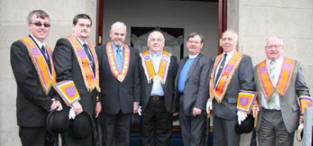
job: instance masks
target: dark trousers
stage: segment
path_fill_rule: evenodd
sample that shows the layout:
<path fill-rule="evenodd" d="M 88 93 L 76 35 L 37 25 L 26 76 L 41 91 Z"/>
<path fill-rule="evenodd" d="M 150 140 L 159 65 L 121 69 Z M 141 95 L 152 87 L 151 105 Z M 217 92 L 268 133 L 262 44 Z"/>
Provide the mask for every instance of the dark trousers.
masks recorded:
<path fill-rule="evenodd" d="M 197 116 L 187 115 L 184 112 L 183 108 L 181 106 L 180 110 L 179 117 L 181 129 L 181 132 L 183 140 L 185 146 L 204 146 L 206 137 L 205 138 L 206 124 L 206 116 L 203 114 Z"/>
<path fill-rule="evenodd" d="M 56 146 L 58 142 L 56 136 L 54 136 L 50 135 L 45 127 L 20 127 L 19 130 L 19 134 L 21 141 L 22 145 L 25 146 L 55 146 L 56 143 Z"/>
<path fill-rule="evenodd" d="M 261 124 L 258 133 L 259 142 L 260 146 L 291 146 L 293 145 L 294 131 L 293 133 L 289 133 L 286 128 L 284 124 L 282 116 L 281 111 L 277 110 L 272 110 L 262 109 L 262 115 Z"/>
<path fill-rule="evenodd" d="M 120 112 L 116 115 L 101 114 L 102 126 L 103 142 L 103 146 L 129 146 L 130 144 L 130 130 L 131 118 L 131 114 L 124 114 Z"/>
<path fill-rule="evenodd" d="M 239 146 L 240 140 L 240 135 L 235 132 L 235 128 L 234 128 L 237 121 L 237 118 L 236 118 L 232 120 L 227 120 L 214 116 L 213 123 L 213 146 Z"/>
<path fill-rule="evenodd" d="M 166 109 L 164 100 L 163 96 L 157 99 L 152 97 L 151 96 L 148 102 L 148 103 L 143 112 L 142 119 L 142 142 L 144 146 L 168 146 L 169 144 L 171 134 L 172 130 L 172 114 L 167 112 Z"/>

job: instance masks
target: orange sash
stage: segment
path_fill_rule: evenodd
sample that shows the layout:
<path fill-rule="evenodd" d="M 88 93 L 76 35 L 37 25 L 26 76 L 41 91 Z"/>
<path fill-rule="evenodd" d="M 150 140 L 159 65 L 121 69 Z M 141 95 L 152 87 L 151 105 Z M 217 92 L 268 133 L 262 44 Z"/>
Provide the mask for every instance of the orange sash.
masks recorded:
<path fill-rule="evenodd" d="M 81 70 L 82 76 L 84 80 L 84 83 L 88 92 L 92 92 L 91 91 L 96 88 L 97 91 L 100 92 L 99 81 L 99 69 L 97 56 L 95 50 L 93 46 L 89 41 L 88 44 L 94 60 L 95 68 L 95 75 L 94 73 L 90 62 L 89 61 L 88 57 L 82 46 L 79 42 L 74 36 L 71 35 L 66 38 L 71 42 L 69 43 L 71 43 L 77 59 Z"/>
<path fill-rule="evenodd" d="M 243 56 L 240 52 L 236 52 L 233 57 L 232 57 L 228 63 L 223 69 L 219 78 L 216 84 L 216 86 L 214 86 L 214 74 L 216 70 L 216 68 L 219 62 L 221 61 L 222 55 L 218 55 L 216 58 L 210 78 L 210 98 L 215 98 L 218 103 L 221 103 L 227 90 L 229 82 L 231 81 L 233 74 L 238 66 Z"/>
<path fill-rule="evenodd" d="M 30 57 L 34 65 L 37 72 L 38 76 L 40 80 L 41 85 L 45 94 L 48 95 L 49 92 L 51 88 L 56 82 L 56 74 L 54 69 L 54 65 L 52 59 L 52 53 L 51 48 L 47 45 L 44 47 L 47 49 L 47 53 L 49 57 L 50 60 L 51 70 L 52 68 L 51 73 L 48 65 L 45 59 L 40 50 L 30 37 L 25 37 L 20 40 L 25 44 Z"/>
<path fill-rule="evenodd" d="M 123 82 L 127 74 L 129 66 L 130 58 L 130 50 L 127 44 L 124 44 L 123 64 L 122 71 L 120 72 L 119 73 L 115 58 L 113 53 L 112 42 L 108 42 L 106 45 L 106 50 L 110 67 L 112 73 L 119 82 Z"/>
<path fill-rule="evenodd" d="M 142 53 L 140 53 L 140 55 L 142 59 L 142 64 L 145 72 L 146 78 L 147 76 L 148 83 L 150 83 L 152 79 L 156 76 L 156 72 L 154 70 L 151 58 L 148 50 L 147 50 Z M 161 79 L 161 83 L 164 84 L 165 84 L 168 71 L 168 70 L 170 63 L 170 59 L 171 53 L 168 52 L 164 50 L 162 55 L 163 55 L 160 63 L 158 72 L 157 76 Z"/>
<path fill-rule="evenodd" d="M 264 94 L 266 99 L 269 100 L 271 99 L 272 95 L 275 91 L 275 90 L 282 96 L 284 96 L 289 86 L 289 84 L 293 75 L 295 66 L 295 61 L 289 58 L 284 58 L 283 64 L 281 70 L 276 86 L 274 86 L 269 75 L 269 71 L 267 67 L 266 62 L 265 60 L 258 64 L 257 67 L 258 82 L 261 86 L 261 88 Z"/>

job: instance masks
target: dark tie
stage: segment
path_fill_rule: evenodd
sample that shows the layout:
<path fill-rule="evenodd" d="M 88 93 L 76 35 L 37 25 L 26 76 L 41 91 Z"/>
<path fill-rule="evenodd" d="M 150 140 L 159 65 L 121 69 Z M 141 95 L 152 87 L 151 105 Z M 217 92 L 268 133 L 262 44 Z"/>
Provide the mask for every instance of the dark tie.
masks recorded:
<path fill-rule="evenodd" d="M 49 67 L 49 71 L 51 72 L 51 68 L 49 56 L 45 47 L 44 48 L 44 44 L 41 48 L 41 51 Z"/>
<path fill-rule="evenodd" d="M 94 70 L 94 67 L 93 58 L 89 49 L 88 45 L 85 43 L 83 45 L 84 50 L 88 57 L 88 58 L 93 70 Z"/>
<path fill-rule="evenodd" d="M 221 63 L 218 69 L 218 71 L 216 77 L 214 81 L 215 81 L 214 84 L 215 86 L 217 82 L 217 80 L 218 80 L 223 69 L 226 61 L 227 54 L 225 53 Z"/>

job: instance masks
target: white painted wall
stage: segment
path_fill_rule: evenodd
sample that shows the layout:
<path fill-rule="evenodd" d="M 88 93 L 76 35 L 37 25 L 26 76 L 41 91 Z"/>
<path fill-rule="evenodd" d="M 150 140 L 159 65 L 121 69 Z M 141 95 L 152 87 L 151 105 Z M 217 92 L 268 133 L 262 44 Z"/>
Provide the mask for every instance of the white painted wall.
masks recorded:
<path fill-rule="evenodd" d="M 110 27 L 113 22 L 117 21 L 121 21 L 125 22 L 128 27 L 128 33 L 127 42 L 129 42 L 130 36 L 130 26 L 145 27 L 154 27 L 156 26 L 161 27 L 180 28 L 184 28 L 184 36 L 186 41 L 186 36 L 192 32 L 198 32 L 202 34 L 205 42 L 204 46 L 203 53 L 211 57 L 215 57 L 217 53 L 218 31 L 217 25 L 218 11 L 218 7 L 217 3 L 195 2 L 178 1 L 154 0 L 105 0 L 104 9 L 104 41 L 110 40 L 108 36 Z M 184 55 L 187 55 L 187 50 L 184 46 Z"/>
<path fill-rule="evenodd" d="M 27 23 L 26 17 L 31 10 L 38 9 L 43 9 L 48 13 L 51 19 L 51 32 L 47 40 L 47 44 L 53 48 L 58 38 L 71 34 L 72 30 L 72 20 L 75 15 L 79 13 L 88 13 L 95 21 L 96 13 L 96 8 L 97 0 L 0 0 L 0 63 L 0 127 L 0 146 L 21 146 L 18 134 L 18 129 L 16 119 L 16 84 L 13 75 L 10 63 L 10 47 L 13 42 L 28 34 Z M 94 42 L 95 34 L 95 26 L 92 31 L 92 42 Z"/>

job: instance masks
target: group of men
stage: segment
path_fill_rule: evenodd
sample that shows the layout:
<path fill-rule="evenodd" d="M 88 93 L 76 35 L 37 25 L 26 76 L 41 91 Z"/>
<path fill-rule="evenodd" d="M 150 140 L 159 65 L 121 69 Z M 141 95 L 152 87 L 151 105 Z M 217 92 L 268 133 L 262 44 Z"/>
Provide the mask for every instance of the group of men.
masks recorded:
<path fill-rule="evenodd" d="M 85 14 L 78 14 L 73 19 L 73 34 L 58 40 L 53 52 L 45 42 L 50 30 L 50 19 L 47 13 L 41 10 L 33 10 L 28 17 L 29 35 L 13 43 L 11 47 L 11 64 L 17 84 L 17 119 L 19 127 L 19 135 L 23 146 L 51 146 L 55 144 L 55 139 L 48 131 L 46 127 L 46 119 L 49 112 L 69 109 L 75 116 L 85 112 L 94 118 L 100 118 L 103 146 L 128 146 L 130 142 L 130 122 L 133 114 L 140 113 L 142 121 L 141 127 L 142 145 L 147 146 L 169 146 L 172 129 L 173 116 L 179 116 L 182 138 L 185 146 L 205 146 L 207 114 L 210 114 L 213 120 L 213 140 L 214 146 L 238 146 L 240 138 L 234 129 L 235 125 L 244 121 L 248 114 L 258 115 L 258 124 L 257 128 L 260 146 L 283 145 L 292 145 L 293 134 L 299 122 L 303 122 L 303 109 L 313 104 L 298 61 L 283 56 L 284 48 L 283 41 L 277 37 L 269 37 L 266 42 L 265 51 L 267 58 L 254 68 L 250 57 L 239 52 L 236 47 L 238 39 L 236 32 L 229 30 L 225 31 L 221 38 L 223 53 L 217 56 L 215 62 L 201 53 L 204 44 L 202 35 L 198 33 L 192 33 L 187 36 L 186 45 L 188 49 L 188 56 L 178 62 L 176 57 L 166 50 L 164 36 L 161 31 L 157 30 L 150 32 L 147 41 L 148 50 L 140 52 L 125 43 L 127 27 L 123 22 L 116 22 L 112 24 L 109 35 L 110 39 L 107 43 L 95 48 L 88 40 L 92 24 L 91 18 Z M 78 139 L 71 136 L 67 130 L 62 135 L 62 146 L 90 146 L 94 144 L 92 135 L 85 138 Z M 57 89 L 56 83 L 60 86 L 69 86 L 71 90 L 64 90 L 69 93 L 64 95 L 52 89 Z M 258 94 L 258 105 L 255 99 Z"/>

